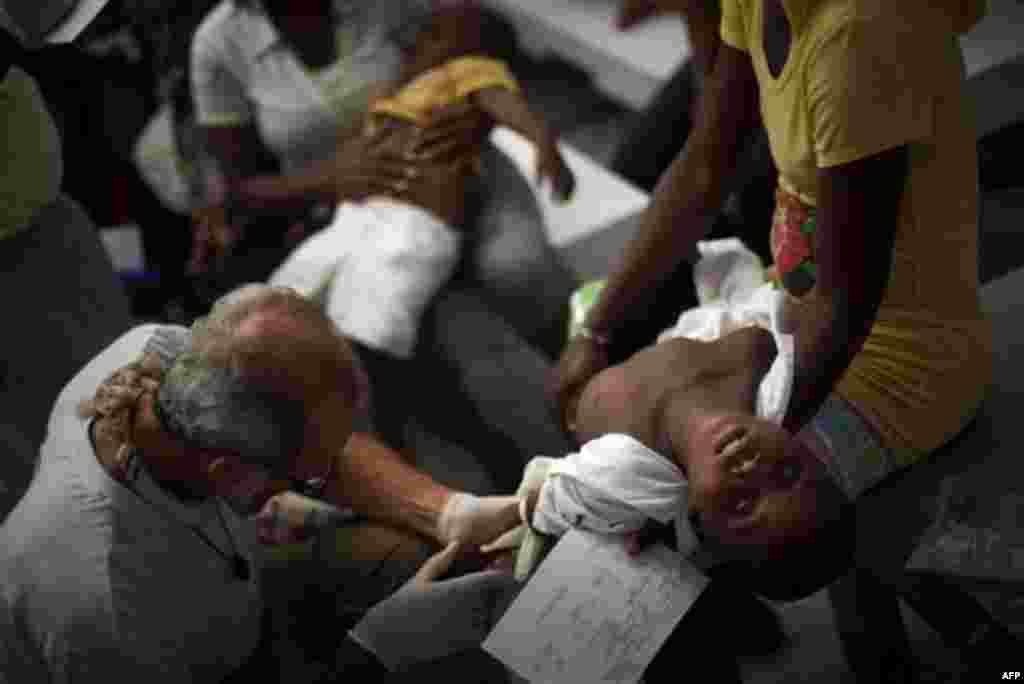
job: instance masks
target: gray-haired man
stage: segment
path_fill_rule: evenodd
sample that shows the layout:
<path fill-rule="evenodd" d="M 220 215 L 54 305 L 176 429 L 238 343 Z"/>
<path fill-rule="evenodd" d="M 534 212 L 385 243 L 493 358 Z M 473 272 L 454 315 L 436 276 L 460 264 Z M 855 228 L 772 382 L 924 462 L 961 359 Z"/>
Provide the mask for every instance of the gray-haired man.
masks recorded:
<path fill-rule="evenodd" d="M 452 559 L 459 545 L 487 542 L 518 522 L 517 503 L 513 497 L 472 497 L 436 483 L 366 436 L 352 437 L 353 417 L 366 388 L 350 349 L 317 307 L 289 289 L 252 285 L 216 304 L 209 317 L 192 328 L 141 326 L 129 331 L 84 367 L 57 397 L 33 483 L 0 532 L 0 682 L 129 680 L 133 681 L 216 682 L 238 669 L 257 649 L 262 608 L 254 561 L 258 559 L 251 529 L 226 500 L 260 501 L 290 485 L 388 522 L 409 528 L 448 547 L 419 579 L 434 580 Z M 414 624 L 418 610 L 428 625 L 440 607 L 424 598 L 424 581 L 415 581 L 388 601 L 406 601 L 405 619 Z M 356 634 L 386 662 L 402 662 L 382 633 L 379 619 Z M 483 606 L 510 583 L 495 573 L 484 573 L 467 590 Z M 465 631 L 453 624 L 441 651 L 471 644 L 484 626 L 472 610 Z M 325 628 L 342 635 L 359 616 Z M 378 562 L 394 550 L 382 544 Z M 367 598 L 381 587 L 364 587 Z"/>

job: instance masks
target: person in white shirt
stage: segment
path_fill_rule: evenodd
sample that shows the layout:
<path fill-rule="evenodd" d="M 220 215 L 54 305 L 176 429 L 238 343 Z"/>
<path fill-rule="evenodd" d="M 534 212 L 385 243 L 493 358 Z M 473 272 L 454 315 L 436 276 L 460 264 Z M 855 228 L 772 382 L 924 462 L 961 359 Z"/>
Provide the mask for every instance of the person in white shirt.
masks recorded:
<path fill-rule="evenodd" d="M 226 183 L 226 205 L 248 215 L 284 212 L 289 217 L 280 230 L 295 222 L 296 214 L 318 204 L 327 216 L 339 201 L 363 199 L 370 191 L 395 190 L 409 184 L 410 176 L 427 174 L 440 153 L 427 144 L 432 137 L 442 147 L 459 144 L 459 132 L 477 125 L 476 117 L 456 114 L 424 135 L 425 148 L 415 155 L 368 156 L 358 134 L 371 101 L 400 78 L 403 53 L 411 48 L 432 4 L 423 0 L 388 0 L 371 4 L 344 0 L 222 0 L 206 17 L 193 36 L 190 70 L 195 116 Z M 474 243 L 464 251 L 471 262 L 459 265 L 467 283 L 481 286 L 498 309 L 526 339 L 553 356 L 561 346 L 566 301 L 577 280 L 548 243 L 533 192 L 511 162 L 490 143 L 484 147 L 482 171 L 471 193 L 469 224 L 474 226 Z M 269 173 L 260 162 L 268 150 L 281 169 Z M 334 181 L 324 186 L 324 168 L 330 169 Z M 252 281 L 266 278 L 254 272 L 246 276 Z M 244 238 L 251 245 L 257 236 L 248 234 Z M 349 160 L 341 169 L 335 158 Z"/>

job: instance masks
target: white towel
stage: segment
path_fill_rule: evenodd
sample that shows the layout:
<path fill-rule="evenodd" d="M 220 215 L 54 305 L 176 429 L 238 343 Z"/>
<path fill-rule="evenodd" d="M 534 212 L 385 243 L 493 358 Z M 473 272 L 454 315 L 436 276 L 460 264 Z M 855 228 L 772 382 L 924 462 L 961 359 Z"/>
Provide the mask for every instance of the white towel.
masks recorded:
<path fill-rule="evenodd" d="M 697 243 L 702 258 L 695 267 L 695 279 L 700 305 L 682 313 L 675 325 L 662 333 L 658 341 L 680 337 L 706 341 L 713 340 L 740 328 L 757 325 L 773 333 L 778 355 L 759 386 L 756 410 L 758 416 L 778 423 L 782 422 L 790 399 L 795 368 L 794 336 L 788 332 L 784 313 L 787 294 L 765 280 L 764 268 L 759 258 L 736 238 Z"/>
<path fill-rule="evenodd" d="M 674 463 L 645 446 L 633 437 L 623 434 L 609 434 L 587 442 L 581 449 L 553 462 L 541 490 L 531 523 L 538 531 L 559 537 L 572 526 L 608 534 L 623 534 L 640 529 L 649 518 L 664 523 L 675 521 L 680 552 L 689 552 L 697 543 L 688 520 L 687 479 Z"/>
<path fill-rule="evenodd" d="M 309 296 L 324 292 L 326 312 L 343 334 L 371 347 L 402 358 L 410 358 L 416 343 L 421 317 L 429 302 L 451 276 L 459 254 L 460 235 L 432 214 L 415 206 L 385 198 L 372 198 L 362 203 L 345 202 L 338 207 L 332 221 L 327 227 L 305 240 L 271 276 L 269 284 L 291 287 Z"/>

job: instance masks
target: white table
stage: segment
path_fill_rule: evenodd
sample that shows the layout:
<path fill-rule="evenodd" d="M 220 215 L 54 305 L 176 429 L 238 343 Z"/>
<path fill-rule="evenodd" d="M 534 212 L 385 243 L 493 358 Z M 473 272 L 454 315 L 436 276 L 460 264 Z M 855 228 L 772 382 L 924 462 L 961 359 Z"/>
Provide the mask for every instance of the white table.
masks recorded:
<path fill-rule="evenodd" d="M 650 201 L 647 194 L 565 143 L 560 143 L 561 150 L 576 179 L 575 194 L 568 203 L 561 205 L 553 201 L 547 186 L 538 189 L 534 174 L 535 149 L 525 138 L 506 128 L 498 127 L 490 138 L 510 158 L 534 189 L 551 244 L 558 250 L 577 274 L 584 278 L 604 277 L 636 230 L 638 216 Z"/>
<path fill-rule="evenodd" d="M 980 137 L 1013 122 L 1024 120 L 1024 3 L 1020 0 L 990 0 L 990 12 L 973 30 L 960 39 L 968 74 L 967 93 L 976 104 L 978 133 Z"/>
<path fill-rule="evenodd" d="M 586 69 L 593 77 L 597 86 L 610 97 L 631 108 L 642 108 L 658 88 L 690 54 L 691 48 L 681 20 L 676 17 L 659 17 L 645 22 L 626 32 L 619 31 L 613 26 L 620 0 L 482 0 L 517 27 L 521 49 L 535 56 L 552 52 Z"/>

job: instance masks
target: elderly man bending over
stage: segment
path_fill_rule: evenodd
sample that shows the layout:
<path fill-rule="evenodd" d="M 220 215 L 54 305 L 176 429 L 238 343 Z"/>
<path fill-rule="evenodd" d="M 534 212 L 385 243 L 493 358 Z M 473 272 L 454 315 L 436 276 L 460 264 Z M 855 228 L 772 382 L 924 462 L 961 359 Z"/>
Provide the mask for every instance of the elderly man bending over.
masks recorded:
<path fill-rule="evenodd" d="M 289 484 L 380 520 L 409 528 L 448 547 L 444 560 L 452 560 L 452 541 L 473 545 L 494 538 L 518 520 L 513 497 L 484 498 L 453 492 L 403 462 L 396 454 L 364 435 L 352 433 L 353 415 L 366 388 L 349 346 L 315 306 L 288 289 L 251 286 L 221 300 L 194 328 L 142 326 L 129 331 L 84 367 L 56 398 L 35 479 L 0 533 L 0 681 L 90 681 L 128 678 L 134 681 L 215 682 L 235 671 L 257 650 L 262 609 L 254 563 L 253 535 L 230 501 L 257 505 Z M 396 553 L 394 543 L 378 543 L 377 562 Z M 328 625 L 329 630 L 343 636 L 350 624 Z"/>

